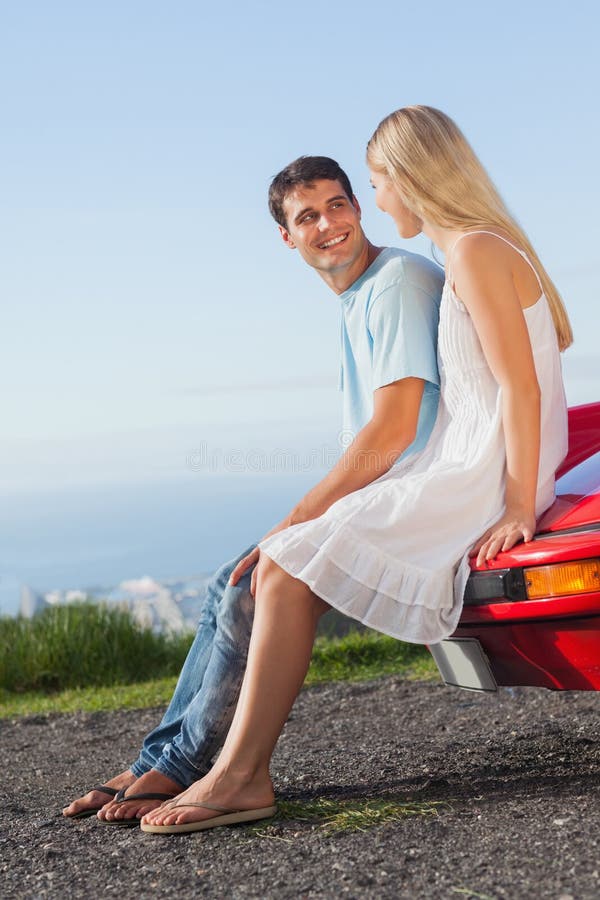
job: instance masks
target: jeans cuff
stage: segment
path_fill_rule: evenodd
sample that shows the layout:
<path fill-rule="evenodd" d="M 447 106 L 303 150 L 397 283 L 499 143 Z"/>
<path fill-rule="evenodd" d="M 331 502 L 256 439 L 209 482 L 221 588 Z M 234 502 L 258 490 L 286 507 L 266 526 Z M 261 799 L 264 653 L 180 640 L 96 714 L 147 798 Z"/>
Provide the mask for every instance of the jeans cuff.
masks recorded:
<path fill-rule="evenodd" d="M 143 765 L 139 758 L 129 767 L 130 771 L 134 774 L 136 778 L 140 778 L 143 775 L 150 770 L 151 766 Z"/>
<path fill-rule="evenodd" d="M 186 788 L 207 774 L 211 767 L 201 769 L 197 768 L 187 761 L 183 756 L 175 760 L 171 759 L 167 759 L 163 756 L 157 762 L 154 768 L 157 771 Z"/>

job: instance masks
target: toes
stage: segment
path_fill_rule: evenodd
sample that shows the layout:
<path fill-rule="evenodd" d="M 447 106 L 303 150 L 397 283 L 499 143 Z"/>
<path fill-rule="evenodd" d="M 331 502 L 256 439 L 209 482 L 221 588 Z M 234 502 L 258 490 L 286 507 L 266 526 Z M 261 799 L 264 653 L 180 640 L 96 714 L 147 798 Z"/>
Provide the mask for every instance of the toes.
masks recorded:
<path fill-rule="evenodd" d="M 86 810 L 91 810 L 100 809 L 102 804 L 99 801 L 107 795 L 101 795 L 99 792 L 91 791 L 82 797 L 74 801 L 62 810 L 64 816 L 71 816 Z"/>
<path fill-rule="evenodd" d="M 158 825 L 171 824 L 175 824 L 177 817 L 175 813 L 165 811 L 155 810 L 150 812 L 149 812 L 143 817 L 143 821 L 147 824 Z"/>
<path fill-rule="evenodd" d="M 113 804 L 110 809 L 102 810 L 102 814 L 98 814 L 99 818 L 111 821 L 116 820 L 138 818 L 140 819 L 156 811 L 157 807 L 150 802 L 139 804 L 132 801 L 130 804 L 125 803 Z"/>
<path fill-rule="evenodd" d="M 159 823 L 160 815 L 156 811 L 152 811 L 147 813 L 142 817 L 142 821 L 148 824 L 155 824 Z"/>
<path fill-rule="evenodd" d="M 111 821 L 118 820 L 125 817 L 129 817 L 131 815 L 131 811 L 126 809 L 120 804 L 112 802 L 100 810 L 97 815 L 101 820 Z"/>
<path fill-rule="evenodd" d="M 181 815 L 173 812 L 166 815 L 160 817 L 160 822 L 157 824 L 163 824 L 168 825 L 179 824 Z"/>

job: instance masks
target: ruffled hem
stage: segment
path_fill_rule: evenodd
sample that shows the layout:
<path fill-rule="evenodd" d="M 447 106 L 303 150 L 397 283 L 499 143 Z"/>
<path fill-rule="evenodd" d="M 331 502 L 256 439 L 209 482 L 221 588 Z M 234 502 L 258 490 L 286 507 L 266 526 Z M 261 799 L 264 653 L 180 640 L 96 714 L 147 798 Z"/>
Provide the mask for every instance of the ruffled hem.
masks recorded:
<path fill-rule="evenodd" d="M 348 525 L 326 522 L 322 518 L 295 525 L 266 539 L 259 544 L 260 549 L 290 575 L 302 581 L 332 607 L 374 629 L 404 641 L 423 644 L 437 643 L 450 635 L 456 629 L 462 608 L 463 582 L 461 591 L 454 590 L 461 584 L 456 578 L 456 567 L 435 571 L 426 570 L 388 556 L 353 532 Z M 458 572 L 464 575 L 464 561 Z"/>

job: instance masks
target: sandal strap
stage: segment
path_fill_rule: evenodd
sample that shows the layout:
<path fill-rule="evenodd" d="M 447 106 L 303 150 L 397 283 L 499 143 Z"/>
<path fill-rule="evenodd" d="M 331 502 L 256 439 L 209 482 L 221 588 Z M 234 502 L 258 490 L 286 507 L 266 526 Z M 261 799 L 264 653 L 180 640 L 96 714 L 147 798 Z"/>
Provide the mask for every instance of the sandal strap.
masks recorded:
<path fill-rule="evenodd" d="M 184 803 L 179 803 L 169 804 L 172 809 L 182 807 L 193 807 L 204 808 L 225 814 L 242 812 L 242 810 L 229 808 L 225 808 L 210 804 L 206 802 L 188 802 Z"/>
<path fill-rule="evenodd" d="M 164 801 L 172 799 L 174 795 L 170 794 L 149 792 L 147 793 L 139 793 L 128 795 L 126 795 L 126 788 L 123 788 L 116 793 L 115 800 L 118 803 L 122 803 L 135 800 L 160 800 Z"/>
<path fill-rule="evenodd" d="M 90 789 L 90 791 L 96 791 L 105 793 L 113 797 L 117 795 L 118 790 L 113 788 L 106 785 L 100 785 L 97 785 Z"/>

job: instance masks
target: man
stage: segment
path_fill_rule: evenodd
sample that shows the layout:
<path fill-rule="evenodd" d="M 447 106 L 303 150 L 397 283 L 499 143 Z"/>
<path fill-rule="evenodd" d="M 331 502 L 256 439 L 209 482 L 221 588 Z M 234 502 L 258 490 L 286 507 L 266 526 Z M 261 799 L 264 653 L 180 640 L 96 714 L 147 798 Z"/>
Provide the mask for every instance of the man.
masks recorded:
<path fill-rule="evenodd" d="M 269 206 L 286 246 L 297 251 L 342 300 L 342 378 L 344 430 L 355 437 L 337 464 L 270 533 L 317 516 L 338 499 L 383 475 L 398 459 L 423 447 L 432 428 L 437 408 L 438 384 L 435 341 L 443 276 L 439 267 L 419 256 L 391 248 L 375 248 L 367 239 L 360 224 L 361 212 L 347 176 L 336 162 L 326 157 L 300 157 L 275 176 L 269 191 Z M 137 824 L 140 817 L 206 774 L 227 733 L 241 687 L 252 625 L 255 566 L 259 551 L 255 546 L 218 570 L 209 584 L 197 632 L 169 706 L 160 724 L 145 738 L 139 757 L 131 767 L 62 810 L 68 817 L 84 817 L 103 807 L 97 817 L 107 825 Z"/>

